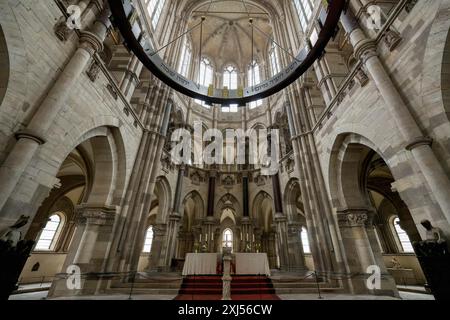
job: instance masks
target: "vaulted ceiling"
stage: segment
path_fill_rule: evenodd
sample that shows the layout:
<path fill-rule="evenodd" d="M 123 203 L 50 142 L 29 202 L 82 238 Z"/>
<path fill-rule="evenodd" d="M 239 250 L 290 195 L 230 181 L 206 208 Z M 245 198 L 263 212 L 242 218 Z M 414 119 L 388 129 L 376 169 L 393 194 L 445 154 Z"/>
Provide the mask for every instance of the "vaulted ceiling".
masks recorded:
<path fill-rule="evenodd" d="M 261 6 L 239 0 L 223 0 L 219 1 L 205 2 L 194 9 L 189 19 L 189 28 L 196 26 L 201 20 L 202 16 L 206 17 L 203 27 L 203 32 L 201 44 L 202 51 L 202 55 L 211 58 L 217 69 L 223 68 L 230 63 L 235 64 L 242 72 L 251 61 L 253 57 L 261 61 L 263 53 L 266 52 L 270 43 L 269 36 L 272 36 L 272 29 L 269 12 L 265 10 Z M 194 51 L 198 54 L 200 47 L 200 38 L 201 30 L 198 26 L 191 34 L 191 40 Z M 251 17 L 255 26 L 252 38 L 252 29 L 248 18 Z"/>

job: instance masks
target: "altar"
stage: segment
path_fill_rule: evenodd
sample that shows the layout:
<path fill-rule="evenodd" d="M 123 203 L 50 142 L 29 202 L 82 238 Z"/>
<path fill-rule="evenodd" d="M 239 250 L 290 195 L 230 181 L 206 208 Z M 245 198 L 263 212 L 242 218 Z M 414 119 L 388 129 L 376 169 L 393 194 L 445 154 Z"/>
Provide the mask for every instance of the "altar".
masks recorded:
<path fill-rule="evenodd" d="M 215 275 L 220 273 L 222 261 L 222 255 L 215 253 L 190 253 L 186 255 L 186 260 L 184 265 L 182 274 L 183 276 L 196 275 Z M 270 271 L 267 253 L 236 253 L 232 255 L 233 274 L 238 275 L 262 275 L 271 276 Z"/>

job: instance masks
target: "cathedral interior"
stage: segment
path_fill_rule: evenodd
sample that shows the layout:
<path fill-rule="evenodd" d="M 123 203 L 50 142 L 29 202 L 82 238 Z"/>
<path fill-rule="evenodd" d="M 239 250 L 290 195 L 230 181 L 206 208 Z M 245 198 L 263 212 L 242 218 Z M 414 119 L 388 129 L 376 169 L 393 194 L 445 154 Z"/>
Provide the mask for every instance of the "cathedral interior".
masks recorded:
<path fill-rule="evenodd" d="M 0 261 L 9 261 L 14 286 L 8 294 L 11 298 L 80 299 L 139 296 L 149 299 L 224 299 L 228 280 L 228 299 L 255 299 L 255 289 L 269 299 L 316 299 L 318 295 L 350 299 L 437 299 L 428 255 L 424 257 L 419 245 L 446 245 L 450 230 L 450 0 L 131 0 L 118 1 L 96 0 L 0 0 Z M 185 271 L 195 264 L 217 256 L 213 274 Z M 244 132 L 243 151 L 238 149 L 238 136 L 223 150 L 227 132 Z M 268 163 L 249 160 L 267 149 L 275 171 L 267 172 Z M 249 135 L 268 132 L 268 143 L 255 147 Z M 193 147 L 175 153 L 180 142 L 199 135 Z M 246 260 L 248 268 L 265 267 L 264 272 L 242 271 Z M 199 161 L 209 150 L 214 161 Z M 10 279 L 2 275 L 3 290 Z M 7 259 L 12 251 L 23 253 Z"/>

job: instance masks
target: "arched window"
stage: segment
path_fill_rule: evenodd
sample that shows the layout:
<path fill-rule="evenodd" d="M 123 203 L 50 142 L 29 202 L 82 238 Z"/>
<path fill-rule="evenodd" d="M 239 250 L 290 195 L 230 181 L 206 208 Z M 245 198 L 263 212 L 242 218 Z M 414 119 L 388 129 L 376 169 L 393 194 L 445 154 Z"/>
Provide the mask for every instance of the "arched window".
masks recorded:
<path fill-rule="evenodd" d="M 251 65 L 249 66 L 248 71 L 248 85 L 251 86 L 255 86 L 261 83 L 260 65 L 256 62 L 258 61 L 253 61 Z M 250 109 L 253 109 L 262 105 L 262 100 L 256 100 L 258 101 L 251 102 L 250 105 Z"/>
<path fill-rule="evenodd" d="M 296 9 L 300 22 L 302 29 L 305 32 L 309 22 L 312 16 L 313 10 L 313 5 L 311 0 L 293 0 L 294 5 Z"/>
<path fill-rule="evenodd" d="M 226 229 L 223 234 L 222 247 L 229 248 L 233 249 L 233 233 L 231 229 Z"/>
<path fill-rule="evenodd" d="M 166 0 L 149 0 L 148 2 L 147 9 L 150 16 L 153 29 L 156 29 L 160 20 L 161 16 L 165 3 Z"/>
<path fill-rule="evenodd" d="M 208 58 L 205 57 L 201 59 L 200 68 L 198 76 L 198 83 L 203 86 L 208 87 L 213 84 L 214 76 L 214 69 L 211 62 Z M 206 105 L 204 101 L 199 101 L 201 100 L 196 99 L 195 102 L 207 108 L 209 108 L 210 107 Z"/>
<path fill-rule="evenodd" d="M 57 214 L 53 214 L 49 219 L 46 225 L 42 231 L 35 247 L 35 250 L 40 251 L 48 251 L 53 250 L 57 241 L 57 235 L 60 230 L 61 225 L 61 217 Z"/>
<path fill-rule="evenodd" d="M 396 216 L 393 220 L 394 229 L 400 243 L 401 248 L 400 248 L 402 252 L 407 253 L 414 253 L 414 250 L 408 235 L 407 234 L 401 227 L 400 224 L 400 219 Z"/>
<path fill-rule="evenodd" d="M 225 68 L 223 75 L 223 85 L 224 89 L 226 87 L 230 90 L 234 90 L 238 89 L 238 74 L 237 70 L 234 66 L 230 65 Z M 229 106 L 223 106 L 222 108 L 222 112 L 237 112 L 238 110 L 238 106 L 237 104 L 233 104 Z"/>
<path fill-rule="evenodd" d="M 153 239 L 153 235 L 154 235 L 153 231 L 153 227 L 151 225 L 147 230 L 145 240 L 143 251 L 145 253 L 150 253 L 151 251 Z"/>
<path fill-rule="evenodd" d="M 303 252 L 306 254 L 310 254 L 311 252 L 308 235 L 307 230 L 305 227 L 302 227 L 301 234 L 301 239 L 303 248 Z"/>
<path fill-rule="evenodd" d="M 182 47 L 181 56 L 179 63 L 178 71 L 182 76 L 187 77 L 188 74 L 192 56 L 192 51 L 190 43 L 187 37 L 185 37 L 183 43 Z"/>
<path fill-rule="evenodd" d="M 269 52 L 269 57 L 270 61 L 271 73 L 273 77 L 281 71 L 279 56 L 278 53 L 278 50 L 275 44 L 273 44 Z"/>

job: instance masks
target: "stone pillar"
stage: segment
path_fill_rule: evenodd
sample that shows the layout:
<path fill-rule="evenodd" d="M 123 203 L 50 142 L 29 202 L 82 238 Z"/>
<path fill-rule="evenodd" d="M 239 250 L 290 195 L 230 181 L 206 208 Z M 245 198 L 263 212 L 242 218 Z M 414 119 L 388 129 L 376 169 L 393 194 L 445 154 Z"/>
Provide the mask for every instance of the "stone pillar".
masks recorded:
<path fill-rule="evenodd" d="M 166 235 L 167 225 L 163 224 L 158 224 L 153 227 L 153 238 L 151 252 L 148 259 L 148 264 L 146 268 L 146 272 L 156 272 L 160 270 L 164 265 L 162 261 L 163 259 L 162 255 L 164 244 L 165 238 L 166 240 Z"/>
<path fill-rule="evenodd" d="M 209 181 L 208 193 L 207 212 L 207 216 L 214 216 L 214 206 L 215 198 L 216 178 L 216 174 L 215 172 L 211 172 L 210 174 Z"/>
<path fill-rule="evenodd" d="M 280 262 L 280 267 L 284 270 L 288 270 L 290 262 L 289 261 L 288 245 L 287 236 L 287 219 L 283 211 L 281 192 L 280 183 L 278 174 L 272 175 L 272 183 L 274 199 L 274 204 L 275 214 L 274 216 L 276 224 L 277 236 L 277 245 Z"/>
<path fill-rule="evenodd" d="M 249 207 L 249 179 L 247 174 L 244 174 L 242 178 L 243 199 L 243 215 L 244 217 L 248 217 L 250 216 Z"/>
<path fill-rule="evenodd" d="M 345 249 L 348 254 L 348 263 L 350 270 L 349 279 L 348 279 L 353 294 L 380 294 L 398 296 L 398 291 L 395 282 L 392 277 L 387 271 L 382 261 L 381 252 L 374 252 L 371 244 L 371 240 L 376 242 L 376 240 L 370 238 L 366 228 L 373 226 L 372 221 L 373 213 L 366 209 L 363 208 L 359 209 L 345 209 L 338 212 L 338 222 L 341 230 L 342 240 Z M 368 278 L 373 274 L 369 268 L 373 266 L 379 267 L 381 274 L 381 289 L 375 289 L 368 288 L 367 283 Z"/>
<path fill-rule="evenodd" d="M 181 198 L 183 186 L 185 167 L 183 164 L 179 168 L 173 206 L 173 212 L 170 216 L 169 226 L 168 230 L 167 239 L 168 240 L 167 247 L 168 247 L 166 261 L 166 266 L 170 268 L 172 259 L 175 258 L 176 252 L 176 248 L 179 237 L 180 227 L 180 222 L 182 217 L 181 212 Z"/>
<path fill-rule="evenodd" d="M 286 217 L 283 213 L 277 212 L 275 215 L 276 230 L 277 238 L 277 244 L 276 242 L 279 257 L 280 269 L 283 270 L 289 270 L 290 266 L 288 247 L 288 240 L 287 233 L 288 235 L 287 225 L 287 221 Z"/>
<path fill-rule="evenodd" d="M 125 198 L 123 209 L 121 213 L 121 223 L 118 229 L 118 235 L 114 240 L 112 245 L 115 264 L 113 268 L 123 272 L 136 271 L 138 266 L 140 256 L 145 237 L 146 229 L 146 222 L 151 206 L 151 202 L 158 172 L 158 166 L 162 153 L 173 103 L 169 98 L 171 92 L 161 87 L 154 98 L 151 103 L 152 107 L 146 115 L 144 121 L 146 128 L 143 134 Z M 163 224 L 168 223 L 165 221 L 157 221 L 157 224 Z"/>
<path fill-rule="evenodd" d="M 107 287 L 107 281 L 102 281 L 103 273 L 108 272 L 107 267 L 108 251 L 112 240 L 113 228 L 116 217 L 116 212 L 114 208 L 96 207 L 87 204 L 79 207 L 77 211 L 80 216 L 78 228 L 82 230 L 80 239 L 77 246 L 71 246 L 66 260 L 64 264 L 66 266 L 73 265 L 81 269 L 81 288 L 76 290 L 71 290 L 67 287 L 65 276 L 60 280 L 55 280 L 48 296 L 54 297 L 59 296 L 89 295 L 99 294 L 105 291 Z"/>
<path fill-rule="evenodd" d="M 363 63 L 368 71 L 385 102 L 385 105 L 396 124 L 396 126 L 404 138 L 407 144 L 406 149 L 411 152 L 427 183 L 431 190 L 433 196 L 439 205 L 446 219 L 450 224 L 450 181 L 445 171 L 431 148 L 432 140 L 424 135 L 416 121 L 412 115 L 398 90 L 379 58 L 376 49 L 376 42 L 367 38 L 361 29 L 352 13 L 348 10 L 341 18 L 341 22 L 345 30 L 349 35 L 350 42 L 354 48 L 355 54 Z"/>
<path fill-rule="evenodd" d="M 0 205 L 0 210 L 2 209 L 41 144 L 45 143 L 48 131 L 59 112 L 64 105 L 72 91 L 76 86 L 80 75 L 87 65 L 94 53 L 103 50 L 103 42 L 106 36 L 110 23 L 109 18 L 110 12 L 109 8 L 105 8 L 100 15 L 90 30 L 81 32 L 79 46 L 57 79 L 32 118 L 25 130 L 16 134 L 17 141 L 9 154 L 0 168 Z M 5 225 L 16 219 L 19 213 L 3 218 L 0 222 L 0 229 Z"/>
<path fill-rule="evenodd" d="M 301 232 L 302 226 L 298 223 L 292 222 L 288 224 L 288 250 L 290 265 L 290 271 L 303 272 L 307 271 L 306 265 L 302 242 L 301 237 Z"/>
<path fill-rule="evenodd" d="M 169 271 L 176 251 L 176 247 L 178 238 L 178 234 L 180 226 L 181 216 L 177 213 L 173 212 L 169 217 L 166 239 L 167 243 L 167 250 L 164 265 L 167 271 Z"/>

